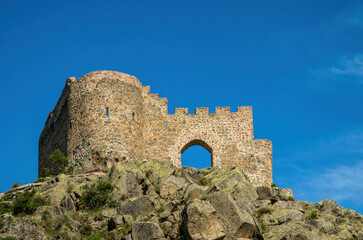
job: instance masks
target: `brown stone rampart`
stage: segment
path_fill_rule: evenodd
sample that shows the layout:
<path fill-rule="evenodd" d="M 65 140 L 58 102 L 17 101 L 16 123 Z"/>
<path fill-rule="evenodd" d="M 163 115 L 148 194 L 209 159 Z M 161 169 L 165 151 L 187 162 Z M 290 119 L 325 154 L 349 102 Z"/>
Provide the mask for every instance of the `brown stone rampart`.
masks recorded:
<path fill-rule="evenodd" d="M 212 157 L 211 161 L 213 166 L 224 168 L 232 166 L 240 166 L 255 185 L 269 186 L 272 182 L 272 146 L 269 140 L 254 140 L 253 127 L 252 107 L 238 107 L 236 112 L 231 112 L 229 107 L 215 107 L 215 113 L 209 113 L 209 108 L 196 108 L 193 114 L 189 114 L 187 108 L 176 108 L 174 114 L 168 114 L 167 98 L 160 98 L 158 94 L 150 92 L 150 86 L 144 86 L 134 77 L 123 73 L 108 71 L 98 71 L 87 74 L 76 81 L 74 78 L 69 80 L 55 109 L 50 115 L 40 139 L 39 156 L 39 166 L 40 176 L 42 167 L 47 165 L 47 158 L 56 146 L 66 153 L 76 171 L 81 172 L 90 170 L 101 166 L 110 167 L 115 161 L 144 160 L 151 160 L 168 161 L 177 166 L 181 166 L 181 154 L 188 148 L 194 145 L 200 145 L 209 151 Z"/>

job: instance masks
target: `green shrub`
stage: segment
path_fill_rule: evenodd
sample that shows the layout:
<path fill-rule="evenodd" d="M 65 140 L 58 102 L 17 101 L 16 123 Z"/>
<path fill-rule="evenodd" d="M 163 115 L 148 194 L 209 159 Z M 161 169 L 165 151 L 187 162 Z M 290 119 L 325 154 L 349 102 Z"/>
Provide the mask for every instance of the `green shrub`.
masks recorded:
<path fill-rule="evenodd" d="M 317 210 L 312 210 L 308 217 L 306 218 L 311 219 L 316 219 L 318 216 Z"/>
<path fill-rule="evenodd" d="M 16 188 L 20 186 L 19 182 L 15 182 L 12 186 L 12 188 Z"/>
<path fill-rule="evenodd" d="M 10 203 L 6 202 L 0 202 L 0 215 L 5 213 L 13 211 L 12 210 L 12 205 Z"/>
<path fill-rule="evenodd" d="M 120 232 L 126 235 L 127 234 L 131 231 L 131 224 L 129 223 L 122 223 L 119 228 Z"/>
<path fill-rule="evenodd" d="M 274 182 L 273 184 L 272 182 L 271 187 L 277 187 L 277 186 Z"/>
<path fill-rule="evenodd" d="M 294 201 L 295 200 L 294 197 L 290 196 L 288 198 L 289 201 Z"/>
<path fill-rule="evenodd" d="M 41 219 L 45 224 L 46 225 L 50 225 L 49 219 L 50 215 L 50 211 L 48 210 L 44 210 L 42 213 Z"/>
<path fill-rule="evenodd" d="M 160 206 L 160 207 L 156 209 L 157 214 L 158 213 L 161 213 L 165 211 L 165 209 L 163 205 Z"/>
<path fill-rule="evenodd" d="M 36 192 L 34 189 L 31 191 L 27 190 L 23 193 L 17 196 L 14 201 L 13 204 L 13 214 L 15 215 L 26 214 L 30 214 L 34 213 L 37 208 L 48 204 L 48 201 L 38 196 L 35 196 Z"/>
<path fill-rule="evenodd" d="M 71 240 L 69 236 L 66 231 L 61 232 L 63 225 L 67 226 L 71 231 L 72 229 L 68 216 L 62 215 L 55 220 L 51 221 L 49 217 L 51 216 L 50 210 L 46 210 L 42 212 L 42 216 L 41 219 L 43 224 L 41 225 L 43 226 L 46 233 L 54 237 L 54 239 L 58 239 Z"/>
<path fill-rule="evenodd" d="M 34 183 L 43 182 L 47 179 L 43 177 L 39 177 L 35 182 L 34 180 Z"/>
<path fill-rule="evenodd" d="M 68 173 L 72 172 L 73 169 L 72 166 L 68 168 L 69 162 L 66 156 L 58 149 L 57 149 L 50 155 L 49 160 L 49 162 L 51 165 L 52 166 L 50 170 L 49 168 L 44 168 L 43 171 L 44 176 L 48 176 L 55 175 L 53 176 L 63 173 Z"/>
<path fill-rule="evenodd" d="M 262 209 L 258 209 L 257 212 L 257 216 L 259 219 L 262 215 L 271 213 L 272 211 L 272 209 L 268 208 L 260 208 Z"/>
<path fill-rule="evenodd" d="M 51 176 L 52 174 L 50 169 L 48 168 L 43 168 L 43 172 L 42 170 L 43 174 L 43 175 L 47 177 L 47 176 Z"/>
<path fill-rule="evenodd" d="M 340 224 L 342 224 L 346 222 L 346 219 L 340 219 L 335 222 L 339 225 Z"/>
<path fill-rule="evenodd" d="M 197 184 L 202 186 L 206 186 L 210 185 L 210 180 L 206 179 L 207 178 L 203 178 L 198 182 L 197 183 Z"/>
<path fill-rule="evenodd" d="M 121 197 L 122 202 L 123 201 L 127 199 L 127 195 L 126 194 L 122 194 Z"/>
<path fill-rule="evenodd" d="M 3 219 L 0 219 L 0 231 L 6 224 Z"/>
<path fill-rule="evenodd" d="M 161 194 L 160 193 L 161 190 L 160 185 L 156 185 L 155 184 L 154 189 L 157 194 Z"/>
<path fill-rule="evenodd" d="M 84 226 L 83 224 L 80 230 L 80 232 L 83 236 L 87 236 L 91 235 L 93 229 L 92 228 L 90 225 L 85 224 Z"/>
<path fill-rule="evenodd" d="M 0 200 L 1 201 L 10 201 L 14 199 L 15 198 L 15 194 L 10 194 L 12 193 L 8 194 L 5 194 Z"/>
<path fill-rule="evenodd" d="M 75 187 L 71 184 L 70 183 L 67 187 L 67 193 L 71 194 L 73 192 L 74 188 Z"/>
<path fill-rule="evenodd" d="M 152 171 L 150 170 L 146 170 L 145 173 L 146 178 L 149 178 L 152 173 Z"/>
<path fill-rule="evenodd" d="M 87 239 L 88 240 L 101 240 L 101 237 L 100 236 L 96 234 L 94 234 L 90 235 Z"/>
<path fill-rule="evenodd" d="M 0 240 L 17 240 L 17 238 L 12 236 L 7 236 L 9 237 L 4 237 L 0 238 Z"/>
<path fill-rule="evenodd" d="M 116 199 L 111 199 L 108 205 L 109 205 L 110 208 L 116 208 L 120 207 L 121 204 L 120 201 L 119 201 Z"/>
<path fill-rule="evenodd" d="M 87 185 L 84 186 L 84 191 L 80 199 L 80 200 L 83 204 L 85 208 L 90 209 L 97 209 L 102 206 L 105 205 L 109 197 L 109 195 L 112 191 L 114 187 L 113 186 L 110 182 L 100 182 L 96 185 L 97 184 L 92 184 L 91 186 Z"/>
<path fill-rule="evenodd" d="M 262 233 L 266 233 L 268 229 L 267 225 L 266 225 L 262 223 L 261 225 L 262 231 Z"/>

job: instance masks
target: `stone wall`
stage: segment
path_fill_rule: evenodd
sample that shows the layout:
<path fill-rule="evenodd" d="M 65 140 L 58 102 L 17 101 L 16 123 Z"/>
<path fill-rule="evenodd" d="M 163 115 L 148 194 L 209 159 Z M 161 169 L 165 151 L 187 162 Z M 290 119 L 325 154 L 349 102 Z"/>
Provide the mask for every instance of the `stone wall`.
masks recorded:
<path fill-rule="evenodd" d="M 272 146 L 269 140 L 254 140 L 253 127 L 252 107 L 238 107 L 236 112 L 230 112 L 230 107 L 219 107 L 215 109 L 215 113 L 209 113 L 208 108 L 196 108 L 194 114 L 189 114 L 188 109 L 182 108 L 175 109 L 175 114 L 168 114 L 167 98 L 159 98 L 158 94 L 150 94 L 150 86 L 144 86 L 134 77 L 123 73 L 108 71 L 96 71 L 88 74 L 77 80 L 73 78 L 67 80 L 67 85 L 55 109 L 50 115 L 40 139 L 39 170 L 46 165 L 47 157 L 58 146 L 68 157 L 76 172 L 81 172 L 100 167 L 110 167 L 114 162 L 134 160 L 151 160 L 168 161 L 177 166 L 181 166 L 181 154 L 188 148 L 194 145 L 200 145 L 211 153 L 213 166 L 224 168 L 232 166 L 239 166 L 243 168 L 246 174 L 255 185 L 269 186 L 272 182 Z"/>

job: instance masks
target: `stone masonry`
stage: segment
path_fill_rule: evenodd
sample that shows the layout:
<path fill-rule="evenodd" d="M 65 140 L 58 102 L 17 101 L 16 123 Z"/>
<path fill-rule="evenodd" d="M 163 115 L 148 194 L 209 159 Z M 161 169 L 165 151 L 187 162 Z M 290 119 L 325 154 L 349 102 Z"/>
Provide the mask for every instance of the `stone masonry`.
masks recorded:
<path fill-rule="evenodd" d="M 177 166 L 181 167 L 181 155 L 185 150 L 194 145 L 200 145 L 210 152 L 212 166 L 223 168 L 234 166 L 240 166 L 255 186 L 270 186 L 272 182 L 272 143 L 268 140 L 254 139 L 253 126 L 252 107 L 238 107 L 236 112 L 230 112 L 230 107 L 217 107 L 214 113 L 209 113 L 208 108 L 196 108 L 194 114 L 189 114 L 187 108 L 175 108 L 175 114 L 168 114 L 167 98 L 159 98 L 158 94 L 150 94 L 150 86 L 142 86 L 138 79 L 130 75 L 113 71 L 96 71 L 87 74 L 77 80 L 73 77 L 67 79 L 65 87 L 55 108 L 49 115 L 39 140 L 39 176 L 43 175 L 43 168 L 51 168 L 48 158 L 53 151 L 58 148 L 67 156 L 76 173 L 88 171 L 98 168 L 111 167 L 116 162 L 139 160 L 147 161 L 152 160 L 167 161 Z"/>

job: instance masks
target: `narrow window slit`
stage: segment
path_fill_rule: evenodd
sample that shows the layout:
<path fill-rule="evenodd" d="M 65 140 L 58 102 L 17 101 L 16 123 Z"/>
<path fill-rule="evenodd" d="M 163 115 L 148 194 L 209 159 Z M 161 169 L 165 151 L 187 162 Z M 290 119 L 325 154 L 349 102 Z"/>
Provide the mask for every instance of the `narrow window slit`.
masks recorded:
<path fill-rule="evenodd" d="M 106 107 L 106 116 L 109 116 L 109 108 Z"/>

